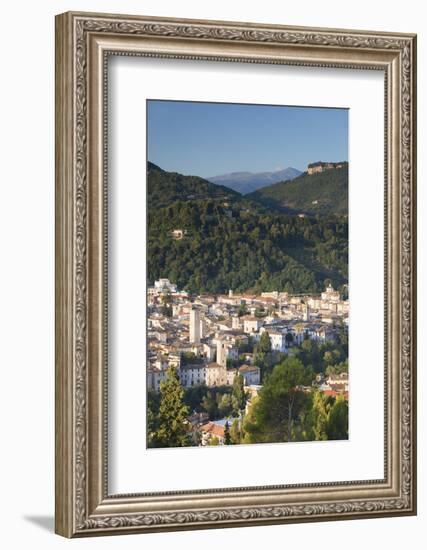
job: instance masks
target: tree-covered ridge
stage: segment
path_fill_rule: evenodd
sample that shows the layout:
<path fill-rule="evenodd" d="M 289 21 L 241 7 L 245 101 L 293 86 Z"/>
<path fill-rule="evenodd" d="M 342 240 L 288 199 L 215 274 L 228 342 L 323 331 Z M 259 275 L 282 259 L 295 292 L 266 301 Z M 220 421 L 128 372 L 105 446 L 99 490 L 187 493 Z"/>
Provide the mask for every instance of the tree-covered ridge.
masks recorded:
<path fill-rule="evenodd" d="M 286 213 L 303 213 L 309 215 L 348 215 L 348 163 L 343 163 L 343 168 L 326 170 L 320 173 L 309 175 L 305 173 L 291 181 L 280 182 L 258 190 L 246 196 L 256 201 L 270 208 Z"/>
<path fill-rule="evenodd" d="M 148 186 L 149 208 L 156 208 L 168 206 L 175 201 L 204 199 L 206 197 L 212 197 L 228 199 L 234 199 L 240 196 L 240 194 L 227 187 L 221 185 L 217 185 L 197 176 L 187 176 L 173 172 L 166 172 L 156 165 L 148 161 Z"/>
<path fill-rule="evenodd" d="M 282 290 L 294 293 L 318 292 L 324 288 L 325 280 L 330 279 L 335 287 L 339 287 L 348 281 L 348 223 L 345 217 L 331 216 L 323 219 L 307 217 L 302 218 L 273 211 L 230 190 L 197 177 L 166 172 L 149 163 L 148 178 L 148 279 L 150 284 L 160 277 L 167 277 L 181 288 L 196 293 L 220 293 L 228 290 L 261 292 L 271 290 Z M 177 229 L 186 231 L 182 239 L 174 239 L 171 232 Z"/>

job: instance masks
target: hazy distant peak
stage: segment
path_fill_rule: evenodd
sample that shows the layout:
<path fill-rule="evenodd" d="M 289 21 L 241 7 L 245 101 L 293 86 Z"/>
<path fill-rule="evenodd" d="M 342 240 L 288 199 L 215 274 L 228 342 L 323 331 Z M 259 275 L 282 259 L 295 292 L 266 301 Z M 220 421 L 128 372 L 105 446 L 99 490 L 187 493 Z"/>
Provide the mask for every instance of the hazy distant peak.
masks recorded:
<path fill-rule="evenodd" d="M 223 185 L 243 194 L 247 194 L 266 186 L 271 185 L 280 181 L 289 181 L 299 176 L 302 172 L 292 167 L 286 168 L 275 171 L 254 173 L 255 172 L 233 172 L 228 174 L 224 174 L 206 178 L 210 182 Z"/>

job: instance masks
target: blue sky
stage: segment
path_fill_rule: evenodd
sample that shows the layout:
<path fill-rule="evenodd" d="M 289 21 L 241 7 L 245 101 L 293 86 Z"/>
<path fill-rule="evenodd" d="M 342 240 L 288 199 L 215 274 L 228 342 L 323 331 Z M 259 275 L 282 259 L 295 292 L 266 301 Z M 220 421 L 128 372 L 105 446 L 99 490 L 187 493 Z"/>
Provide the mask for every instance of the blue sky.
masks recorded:
<path fill-rule="evenodd" d="M 304 171 L 308 163 L 321 160 L 334 162 L 348 160 L 348 109 L 251 105 L 148 100 L 147 108 L 148 159 L 165 170 L 206 177 L 239 171 L 259 172 L 280 170 L 290 166 Z"/>

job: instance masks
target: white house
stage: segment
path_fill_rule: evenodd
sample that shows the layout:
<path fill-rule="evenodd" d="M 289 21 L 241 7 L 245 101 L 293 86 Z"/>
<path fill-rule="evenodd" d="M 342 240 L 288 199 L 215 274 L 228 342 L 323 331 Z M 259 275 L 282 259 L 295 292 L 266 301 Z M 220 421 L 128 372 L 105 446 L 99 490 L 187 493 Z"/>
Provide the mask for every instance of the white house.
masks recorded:
<path fill-rule="evenodd" d="M 259 367 L 252 365 L 245 365 L 247 364 L 241 366 L 238 370 L 243 377 L 245 386 L 256 385 L 260 384 L 260 371 Z"/>
<path fill-rule="evenodd" d="M 187 388 L 204 383 L 206 378 L 206 364 L 190 364 L 188 365 L 183 365 L 180 367 L 179 374 L 181 385 L 186 388 Z"/>
<path fill-rule="evenodd" d="M 209 362 L 212 362 L 215 358 L 216 351 L 216 347 L 212 345 L 205 343 L 203 343 L 203 351 L 204 355 Z"/>
<path fill-rule="evenodd" d="M 154 288 L 158 293 L 163 292 L 168 292 L 175 293 L 177 290 L 177 286 L 169 281 L 170 280 L 166 278 L 162 278 L 154 282 Z"/>
<path fill-rule="evenodd" d="M 241 323 L 240 319 L 237 315 L 232 317 L 232 328 L 233 330 L 237 330 L 241 329 Z"/>
<path fill-rule="evenodd" d="M 227 384 L 227 371 L 226 367 L 217 363 L 213 362 L 206 366 L 206 386 L 219 386 Z"/>
<path fill-rule="evenodd" d="M 336 375 L 330 375 L 327 380 L 327 384 L 332 388 L 336 388 L 342 391 L 344 391 L 348 392 L 349 384 L 349 378 L 348 373 L 344 372 Z"/>
<path fill-rule="evenodd" d="M 272 350 L 281 352 L 285 353 L 287 349 L 286 336 L 286 330 L 282 330 L 275 328 L 268 327 L 268 328 L 264 326 L 260 328 L 260 333 L 267 332 L 270 338 Z"/>
<path fill-rule="evenodd" d="M 228 385 L 232 385 L 235 377 L 237 373 L 237 369 L 227 369 L 226 367 L 214 362 L 207 365 L 206 368 L 206 376 L 205 381 L 206 385 L 211 387 L 216 386 Z"/>
<path fill-rule="evenodd" d="M 286 334 L 282 332 L 276 331 L 271 331 L 269 333 L 272 349 L 272 350 L 282 352 L 280 353 L 285 353 L 287 349 Z"/>
<path fill-rule="evenodd" d="M 201 441 L 201 445 L 204 446 L 208 445 L 211 439 L 217 438 L 219 445 L 223 445 L 225 438 L 225 429 L 224 427 L 213 422 L 209 422 L 201 426 L 200 430 L 202 437 Z"/>
<path fill-rule="evenodd" d="M 263 324 L 263 320 L 254 316 L 247 316 L 243 318 L 244 326 L 244 332 L 248 334 L 253 334 L 257 333 Z"/>
<path fill-rule="evenodd" d="M 152 390 L 158 392 L 160 391 L 160 385 L 161 381 L 165 379 L 166 375 L 167 369 L 159 369 L 153 366 L 149 366 L 147 369 L 147 389 Z"/>
<path fill-rule="evenodd" d="M 321 300 L 324 302 L 332 302 L 336 303 L 340 301 L 340 294 L 337 290 L 336 292 L 330 284 L 326 289 L 326 291 L 321 293 Z"/>

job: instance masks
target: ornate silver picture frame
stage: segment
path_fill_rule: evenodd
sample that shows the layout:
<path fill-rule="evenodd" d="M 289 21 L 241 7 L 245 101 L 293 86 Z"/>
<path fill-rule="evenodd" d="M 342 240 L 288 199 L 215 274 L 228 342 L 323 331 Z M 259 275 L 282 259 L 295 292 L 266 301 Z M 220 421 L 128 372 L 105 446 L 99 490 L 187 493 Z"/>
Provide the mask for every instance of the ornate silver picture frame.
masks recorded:
<path fill-rule="evenodd" d="M 229 22 L 187 20 L 69 12 L 56 17 L 56 510 L 56 533 L 66 537 L 213 528 L 408 515 L 416 514 L 416 116 L 416 36 L 409 34 L 309 28 Z M 106 242 L 107 164 L 107 61 L 110 56 L 132 56 L 240 63 L 297 65 L 303 67 L 361 69 L 384 72 L 384 100 L 385 248 L 385 353 L 384 380 L 385 395 L 384 426 L 384 478 L 359 481 L 313 483 L 150 493 L 110 494 L 108 489 L 107 302 L 106 272 L 108 263 Z"/>

